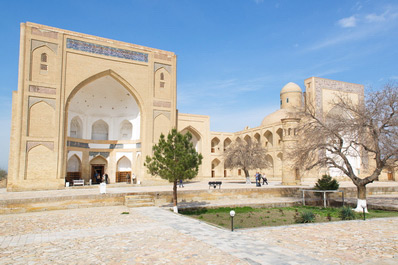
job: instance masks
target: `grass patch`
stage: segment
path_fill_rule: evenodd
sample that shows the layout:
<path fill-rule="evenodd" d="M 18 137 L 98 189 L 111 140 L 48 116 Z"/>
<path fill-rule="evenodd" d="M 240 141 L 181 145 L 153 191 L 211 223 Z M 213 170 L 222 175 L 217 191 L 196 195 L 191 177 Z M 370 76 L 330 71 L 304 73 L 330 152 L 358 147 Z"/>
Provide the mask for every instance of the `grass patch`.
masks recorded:
<path fill-rule="evenodd" d="M 341 219 L 341 208 L 325 208 L 310 206 L 299 206 L 295 207 L 286 207 L 264 208 L 240 207 L 235 208 L 225 207 L 210 209 L 182 209 L 179 211 L 181 214 L 188 215 L 206 222 L 218 225 L 230 229 L 231 227 L 231 218 L 229 212 L 233 209 L 236 213 L 234 220 L 234 228 L 249 228 L 265 226 L 276 226 L 296 224 L 297 219 L 301 217 L 303 213 L 312 212 L 315 217 L 314 222 L 317 223 L 321 222 L 340 221 Z M 366 219 L 372 218 L 391 217 L 398 217 L 398 212 L 377 210 L 372 210 L 366 215 Z M 362 213 L 355 213 L 355 219 L 362 219 L 363 217 Z"/>
<path fill-rule="evenodd" d="M 120 214 L 129 214 L 129 212 L 123 212 Z"/>

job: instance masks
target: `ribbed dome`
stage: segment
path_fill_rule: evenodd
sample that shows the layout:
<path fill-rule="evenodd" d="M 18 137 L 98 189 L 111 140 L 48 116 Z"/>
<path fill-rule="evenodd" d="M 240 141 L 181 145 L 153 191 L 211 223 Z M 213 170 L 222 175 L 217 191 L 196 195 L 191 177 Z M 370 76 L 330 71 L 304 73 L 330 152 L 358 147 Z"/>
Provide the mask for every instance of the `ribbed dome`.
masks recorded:
<path fill-rule="evenodd" d="M 292 92 L 298 92 L 302 93 L 302 91 L 300 87 L 296 84 L 292 82 L 289 82 L 289 83 L 285 85 L 282 89 L 280 93 L 281 94 Z"/>

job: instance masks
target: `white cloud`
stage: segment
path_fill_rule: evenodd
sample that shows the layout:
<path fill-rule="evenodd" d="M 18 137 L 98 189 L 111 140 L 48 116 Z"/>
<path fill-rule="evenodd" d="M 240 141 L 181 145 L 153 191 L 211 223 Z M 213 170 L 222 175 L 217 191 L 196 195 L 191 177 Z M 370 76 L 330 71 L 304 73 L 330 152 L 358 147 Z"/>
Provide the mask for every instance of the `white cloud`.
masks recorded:
<path fill-rule="evenodd" d="M 357 22 L 357 19 L 355 15 L 352 16 L 347 18 L 345 18 L 341 19 L 337 22 L 340 26 L 344 28 L 355 27 Z"/>
<path fill-rule="evenodd" d="M 371 22 L 381 22 L 386 20 L 385 15 L 387 13 L 384 13 L 380 15 L 372 14 L 370 14 L 365 16 L 366 21 Z"/>

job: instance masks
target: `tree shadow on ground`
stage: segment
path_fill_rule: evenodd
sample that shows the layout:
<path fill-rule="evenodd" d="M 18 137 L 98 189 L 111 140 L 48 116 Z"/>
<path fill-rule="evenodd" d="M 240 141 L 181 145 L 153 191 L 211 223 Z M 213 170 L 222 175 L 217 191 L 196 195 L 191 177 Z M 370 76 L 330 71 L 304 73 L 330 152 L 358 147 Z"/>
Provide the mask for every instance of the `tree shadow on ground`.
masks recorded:
<path fill-rule="evenodd" d="M 208 205 L 210 205 L 210 203 L 202 201 L 193 201 L 187 202 L 183 200 L 184 201 L 178 202 L 178 208 L 191 208 L 202 207 Z M 173 203 L 171 203 L 167 204 L 161 205 L 161 207 L 173 207 Z"/>

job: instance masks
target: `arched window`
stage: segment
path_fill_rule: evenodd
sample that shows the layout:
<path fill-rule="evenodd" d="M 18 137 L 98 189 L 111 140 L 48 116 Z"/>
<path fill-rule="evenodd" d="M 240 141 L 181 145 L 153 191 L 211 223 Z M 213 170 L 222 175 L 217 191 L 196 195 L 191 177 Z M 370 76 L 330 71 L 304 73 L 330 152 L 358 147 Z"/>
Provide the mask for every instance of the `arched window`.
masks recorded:
<path fill-rule="evenodd" d="M 99 120 L 92 124 L 92 135 L 91 139 L 94 140 L 108 140 L 108 135 L 109 127 L 107 123 L 102 120 Z"/>
<path fill-rule="evenodd" d="M 164 73 L 160 73 L 160 80 L 164 80 Z"/>
<path fill-rule="evenodd" d="M 46 53 L 42 53 L 41 56 L 41 62 L 45 62 L 46 64 L 48 57 L 47 59 L 47 54 Z"/>

